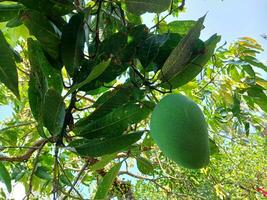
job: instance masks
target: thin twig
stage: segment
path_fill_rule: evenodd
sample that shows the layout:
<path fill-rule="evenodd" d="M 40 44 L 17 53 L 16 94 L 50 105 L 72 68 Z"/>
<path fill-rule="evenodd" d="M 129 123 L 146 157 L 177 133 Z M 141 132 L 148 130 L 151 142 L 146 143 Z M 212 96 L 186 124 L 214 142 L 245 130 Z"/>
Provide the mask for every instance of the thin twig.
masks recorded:
<path fill-rule="evenodd" d="M 156 185 L 162 189 L 168 194 L 169 194 L 172 192 L 170 191 L 169 190 L 158 183 L 156 181 L 160 178 L 154 179 L 145 177 L 135 174 L 132 173 L 128 171 L 121 171 L 117 174 L 120 176 L 120 175 L 124 175 L 125 174 L 138 179 L 150 181 L 154 183 Z"/>
<path fill-rule="evenodd" d="M 28 122 L 24 122 L 14 125 L 10 126 L 0 129 L 0 133 L 1 132 L 14 128 L 17 128 L 23 126 L 31 125 L 32 124 L 36 122 L 34 121 L 30 121 Z"/>
<path fill-rule="evenodd" d="M 55 148 L 54 161 L 53 176 L 53 200 L 57 200 L 58 192 L 58 187 L 59 183 L 58 178 L 58 148 L 59 148 L 57 144 L 56 143 Z"/>
<path fill-rule="evenodd" d="M 38 160 L 41 153 L 41 151 L 45 144 L 45 143 L 46 142 L 42 143 L 41 147 L 40 145 L 34 162 L 34 163 L 31 175 L 30 176 L 29 184 L 29 188 L 27 193 L 25 197 L 25 199 L 29 200 L 30 196 L 32 193 L 32 186 L 33 176 L 37 168 Z"/>
<path fill-rule="evenodd" d="M 28 150 L 25 154 L 18 156 L 8 157 L 10 156 L 0 156 L 0 161 L 18 162 L 28 161 L 27 160 L 31 157 L 34 152 L 45 144 L 46 144 L 48 140 L 46 139 L 42 139 L 40 140 L 39 140 L 33 144 L 32 148 L 28 149 Z"/>
<path fill-rule="evenodd" d="M 178 8 L 179 10 L 183 10 L 185 5 L 185 0 L 182 0 L 181 4 Z"/>
<path fill-rule="evenodd" d="M 82 196 L 77 189 L 73 186 L 70 180 L 65 172 L 64 168 L 63 167 L 59 161 L 58 164 L 60 168 L 63 173 L 63 174 L 66 178 L 70 185 L 70 187 L 74 188 L 73 189 L 82 200 L 83 198 Z"/>
<path fill-rule="evenodd" d="M 70 188 L 67 193 L 69 195 L 71 192 L 73 188 L 74 187 L 75 187 L 75 186 L 79 180 L 81 176 L 88 166 L 89 164 L 88 160 L 83 166 L 81 170 L 78 174 L 76 178 L 73 183 L 72 182 L 73 187 Z M 67 200 L 65 199 L 69 196 L 65 195 L 62 199 L 63 200 Z"/>

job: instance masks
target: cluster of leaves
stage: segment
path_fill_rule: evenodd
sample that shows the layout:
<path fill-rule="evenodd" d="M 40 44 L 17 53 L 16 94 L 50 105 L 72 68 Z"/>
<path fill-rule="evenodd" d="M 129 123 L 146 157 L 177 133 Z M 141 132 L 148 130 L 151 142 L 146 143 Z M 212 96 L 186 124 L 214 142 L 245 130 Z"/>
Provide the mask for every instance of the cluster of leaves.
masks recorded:
<path fill-rule="evenodd" d="M 14 113 L 11 119 L 3 123 L 1 131 L 1 151 L 0 180 L 6 184 L 8 192 L 12 191 L 11 180 L 23 183 L 26 190 L 26 198 L 35 197 L 71 198 L 86 199 L 102 199 L 114 197 L 121 198 L 146 195 L 141 189 L 146 186 L 146 181 L 152 182 L 155 187 L 162 190 L 161 197 L 174 198 L 187 196 L 198 197 L 197 193 L 202 189 L 209 193 L 221 195 L 221 193 L 213 190 L 214 183 L 200 185 L 192 183 L 192 176 L 198 182 L 210 180 L 214 175 L 219 177 L 232 166 L 224 156 L 232 153 L 236 140 L 250 150 L 250 142 L 259 149 L 263 144 L 257 134 L 263 130 L 266 107 L 266 81 L 255 72 L 255 67 L 266 71 L 266 66 L 257 60 L 255 55 L 263 49 L 251 38 L 244 38 L 228 48 L 220 47 L 212 62 L 210 61 L 220 37 L 215 34 L 205 41 L 199 39 L 205 16 L 196 21 L 174 21 L 168 24 L 159 13 L 169 10 L 169 14 L 177 15 L 179 2 L 170 0 L 78 1 L 64 0 L 58 1 L 48 0 L 23 0 L 16 2 L 0 3 L 0 80 L 5 86 L 1 85 L 0 100 L 2 104 L 13 103 Z M 184 171 L 168 161 L 166 166 L 161 164 L 167 159 L 157 153 L 158 149 L 150 137 L 148 127 L 149 115 L 162 94 L 183 92 L 199 103 L 202 107 L 210 127 L 211 149 L 217 153 L 213 163 L 205 173 Z M 141 14 L 146 12 L 155 12 L 155 26 L 149 28 L 143 24 Z M 143 180 L 134 187 L 120 179 L 123 173 Z M 138 176 L 128 172 L 128 164 L 136 160 L 139 171 L 149 177 Z M 216 169 L 221 158 L 228 167 L 221 171 Z M 218 153 L 219 145 L 230 150 L 226 153 Z M 174 189 L 182 182 L 186 182 L 179 192 Z M 248 138 L 251 132 L 257 132 L 252 136 L 257 138 L 257 142 Z M 259 178 L 254 184 L 262 185 L 263 181 Z M 188 187 L 193 184 L 196 188 L 190 192 Z M 183 172 L 172 177 L 166 174 L 174 174 L 179 171 Z M 246 188 L 250 186 L 232 180 Z M 224 185 L 222 181 L 218 180 L 215 185 Z M 236 154 L 236 160 L 241 158 L 243 154 Z M 244 176 L 254 169 L 248 168 Z M 264 153 L 258 151 L 260 160 Z M 101 183 L 96 191 L 96 183 Z M 36 153 L 35 159 L 31 156 Z M 257 168 L 262 171 L 261 165 Z"/>

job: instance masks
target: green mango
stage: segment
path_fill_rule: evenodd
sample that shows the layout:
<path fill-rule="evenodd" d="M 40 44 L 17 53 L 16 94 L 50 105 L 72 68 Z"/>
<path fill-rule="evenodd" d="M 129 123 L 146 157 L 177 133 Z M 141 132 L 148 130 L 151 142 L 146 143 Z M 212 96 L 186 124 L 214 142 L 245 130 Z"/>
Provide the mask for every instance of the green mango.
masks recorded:
<path fill-rule="evenodd" d="M 201 168 L 205 166 L 209 163 L 210 152 L 209 151 L 209 142 L 207 126 L 204 116 L 202 112 L 195 102 L 180 94 L 170 94 L 161 99 L 153 111 L 150 124 L 151 136 L 164 154 L 178 164 L 186 168 L 195 169 Z"/>

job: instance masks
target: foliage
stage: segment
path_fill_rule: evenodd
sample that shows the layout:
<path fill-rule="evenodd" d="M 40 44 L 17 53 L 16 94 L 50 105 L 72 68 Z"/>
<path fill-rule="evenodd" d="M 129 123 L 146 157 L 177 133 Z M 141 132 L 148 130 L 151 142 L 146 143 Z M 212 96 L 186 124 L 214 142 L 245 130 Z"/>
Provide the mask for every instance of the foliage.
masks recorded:
<path fill-rule="evenodd" d="M 197 21 L 181 21 L 165 22 L 168 15 L 178 16 L 184 5 L 185 1 L 145 0 L 125 0 L 105 1 L 101 0 L 81 1 L 64 0 L 54 1 L 11 0 L 6 2 L 0 1 L 0 104 L 13 106 L 13 116 L 1 122 L 0 137 L 0 180 L 7 186 L 1 190 L 1 199 L 6 199 L 15 182 L 23 184 L 26 190 L 26 199 L 99 199 L 106 199 L 114 197 L 118 199 L 204 199 L 263 199 L 262 193 L 257 192 L 259 187 L 267 188 L 266 134 L 267 82 L 262 75 L 267 72 L 267 66 L 258 60 L 257 55 L 264 49 L 254 40 L 245 36 L 230 45 L 217 46 L 221 37 L 215 34 L 206 41 L 199 39 L 200 32 L 203 27 L 204 16 Z M 189 170 L 178 166 L 164 156 L 151 138 L 149 128 L 150 114 L 157 102 L 165 93 L 181 93 L 192 99 L 201 107 L 209 126 L 210 149 L 212 154 L 210 165 L 199 170 Z M 154 13 L 154 27 L 148 27 L 143 23 L 141 14 L 146 12 Z"/>

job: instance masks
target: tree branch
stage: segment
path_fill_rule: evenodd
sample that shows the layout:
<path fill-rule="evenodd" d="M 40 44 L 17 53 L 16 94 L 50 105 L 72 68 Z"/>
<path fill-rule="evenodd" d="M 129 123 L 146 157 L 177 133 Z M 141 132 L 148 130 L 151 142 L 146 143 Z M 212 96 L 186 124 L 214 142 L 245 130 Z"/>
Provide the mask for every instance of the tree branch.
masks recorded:
<path fill-rule="evenodd" d="M 32 155 L 35 151 L 41 148 L 46 144 L 48 140 L 46 139 L 41 139 L 34 143 L 32 147 L 26 151 L 26 153 L 22 154 L 24 155 L 10 157 L 8 156 L 0 156 L 0 161 L 17 162 L 27 161 Z"/>
<path fill-rule="evenodd" d="M 34 162 L 32 172 L 30 176 L 29 185 L 28 191 L 25 197 L 25 199 L 29 200 L 30 196 L 32 193 L 32 186 L 33 176 L 37 168 L 38 160 L 39 156 L 40 156 L 42 148 L 44 147 L 45 143 L 42 143 L 39 148 Z"/>
<path fill-rule="evenodd" d="M 24 126 L 30 125 L 36 122 L 34 121 L 30 121 L 28 122 L 24 122 L 14 125 L 10 126 L 0 129 L 0 132 L 2 132 L 10 129 L 19 127 Z"/>
<path fill-rule="evenodd" d="M 78 174 L 76 178 L 72 184 L 73 187 L 70 188 L 67 193 L 62 199 L 62 200 L 66 200 L 68 197 L 68 196 L 71 192 L 77 183 L 81 176 L 88 166 L 90 162 L 86 161 L 86 162 L 83 166 L 81 170 Z"/>

